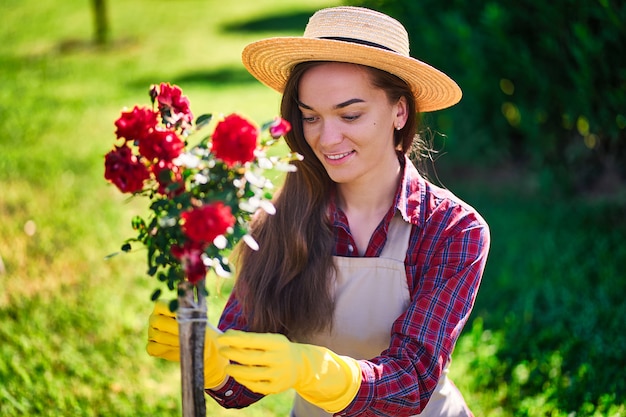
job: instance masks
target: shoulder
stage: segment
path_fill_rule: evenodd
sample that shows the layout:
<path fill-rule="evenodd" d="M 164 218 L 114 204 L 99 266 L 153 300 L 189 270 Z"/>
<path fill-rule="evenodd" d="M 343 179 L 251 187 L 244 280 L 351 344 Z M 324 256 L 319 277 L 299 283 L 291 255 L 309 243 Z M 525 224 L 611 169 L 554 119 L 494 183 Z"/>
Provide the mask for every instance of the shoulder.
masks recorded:
<path fill-rule="evenodd" d="M 444 219 L 451 225 L 467 226 L 471 225 L 487 227 L 487 223 L 475 208 L 457 196 L 452 191 L 437 186 L 425 180 L 424 179 L 425 188 L 424 209 L 423 218 L 425 222 Z"/>
<path fill-rule="evenodd" d="M 421 265 L 426 268 L 435 267 L 451 271 L 455 273 L 465 269 L 472 265 L 480 275 L 484 267 L 491 243 L 490 231 L 487 223 L 477 210 L 450 191 L 423 180 L 422 184 L 420 205 L 411 213 L 411 222 L 413 226 L 413 232 L 411 236 L 411 245 L 412 251 L 408 256 L 408 263 L 416 265 Z"/>
<path fill-rule="evenodd" d="M 464 201 L 449 190 L 438 186 L 423 178 L 412 165 L 406 169 L 404 182 L 405 202 L 404 207 L 407 219 L 411 223 L 421 229 L 432 227 L 449 230 L 461 228 L 478 227 L 488 230 L 487 223 L 474 207 Z"/>

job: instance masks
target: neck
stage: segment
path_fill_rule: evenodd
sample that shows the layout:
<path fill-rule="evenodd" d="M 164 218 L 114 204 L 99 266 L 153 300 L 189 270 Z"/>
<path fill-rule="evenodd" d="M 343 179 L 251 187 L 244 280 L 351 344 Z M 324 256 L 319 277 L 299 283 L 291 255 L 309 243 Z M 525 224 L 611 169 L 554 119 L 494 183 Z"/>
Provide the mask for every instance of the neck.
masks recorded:
<path fill-rule="evenodd" d="M 337 185 L 338 195 L 338 203 L 341 209 L 347 213 L 359 213 L 360 215 L 380 217 L 385 214 L 392 204 L 401 175 L 401 166 L 395 154 L 393 159 L 377 164 L 376 168 L 371 171 L 369 175 L 353 182 Z"/>

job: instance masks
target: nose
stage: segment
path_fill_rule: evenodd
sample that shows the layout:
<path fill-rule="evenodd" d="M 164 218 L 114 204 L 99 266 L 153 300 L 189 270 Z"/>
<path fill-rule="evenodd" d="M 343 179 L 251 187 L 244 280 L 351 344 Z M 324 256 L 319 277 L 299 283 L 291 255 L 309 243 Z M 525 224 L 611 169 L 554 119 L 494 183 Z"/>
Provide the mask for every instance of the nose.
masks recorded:
<path fill-rule="evenodd" d="M 321 126 L 320 133 L 319 142 L 323 147 L 327 148 L 340 143 L 343 139 L 343 135 L 338 127 L 333 123 L 329 121 L 324 121 Z"/>

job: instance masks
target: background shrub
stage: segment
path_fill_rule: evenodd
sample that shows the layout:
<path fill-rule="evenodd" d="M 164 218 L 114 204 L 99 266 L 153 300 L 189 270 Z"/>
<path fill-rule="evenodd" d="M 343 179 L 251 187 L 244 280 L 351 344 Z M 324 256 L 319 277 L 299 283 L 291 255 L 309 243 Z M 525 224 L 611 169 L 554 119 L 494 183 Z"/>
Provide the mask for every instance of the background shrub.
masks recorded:
<path fill-rule="evenodd" d="M 446 72 L 459 83 L 465 95 L 459 106 L 424 116 L 427 126 L 446 135 L 444 146 L 448 153 L 436 163 L 450 188 L 480 211 L 492 228 L 492 248 L 473 316 L 457 347 L 451 372 L 477 416 L 617 416 L 626 413 L 626 381 L 621 374 L 625 366 L 626 339 L 620 330 L 626 320 L 624 268 L 626 257 L 623 241 L 626 231 L 624 200 L 615 192 L 609 202 L 592 198 L 589 192 L 610 185 L 609 190 L 623 192 L 626 172 L 626 3 L 606 0 L 506 1 L 363 0 L 353 3 L 383 11 L 399 19 L 409 30 L 412 55 Z"/>
<path fill-rule="evenodd" d="M 503 1 L 426 0 L 414 1 L 388 0 L 362 0 L 355 3 L 387 12 L 404 23 L 410 33 L 412 54 L 451 75 L 464 90 L 464 98 L 459 105 L 435 116 L 431 126 L 448 135 L 449 144 L 486 163 L 495 163 L 505 158 L 522 163 L 542 173 L 544 185 L 557 185 L 562 189 L 574 191 L 601 183 L 609 178 L 617 180 L 626 178 L 626 3 L 613 0 L 557 0 L 549 2 L 535 0 Z"/>

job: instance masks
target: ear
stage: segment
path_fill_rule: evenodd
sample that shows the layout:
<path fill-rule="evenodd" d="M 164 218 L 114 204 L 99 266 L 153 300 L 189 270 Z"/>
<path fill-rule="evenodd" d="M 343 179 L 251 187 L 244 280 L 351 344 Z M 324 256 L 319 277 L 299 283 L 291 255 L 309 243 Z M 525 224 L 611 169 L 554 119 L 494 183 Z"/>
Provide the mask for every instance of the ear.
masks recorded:
<path fill-rule="evenodd" d="M 394 108 L 394 127 L 398 130 L 402 129 L 406 123 L 408 116 L 408 105 L 405 97 L 401 97 L 395 105 Z"/>

